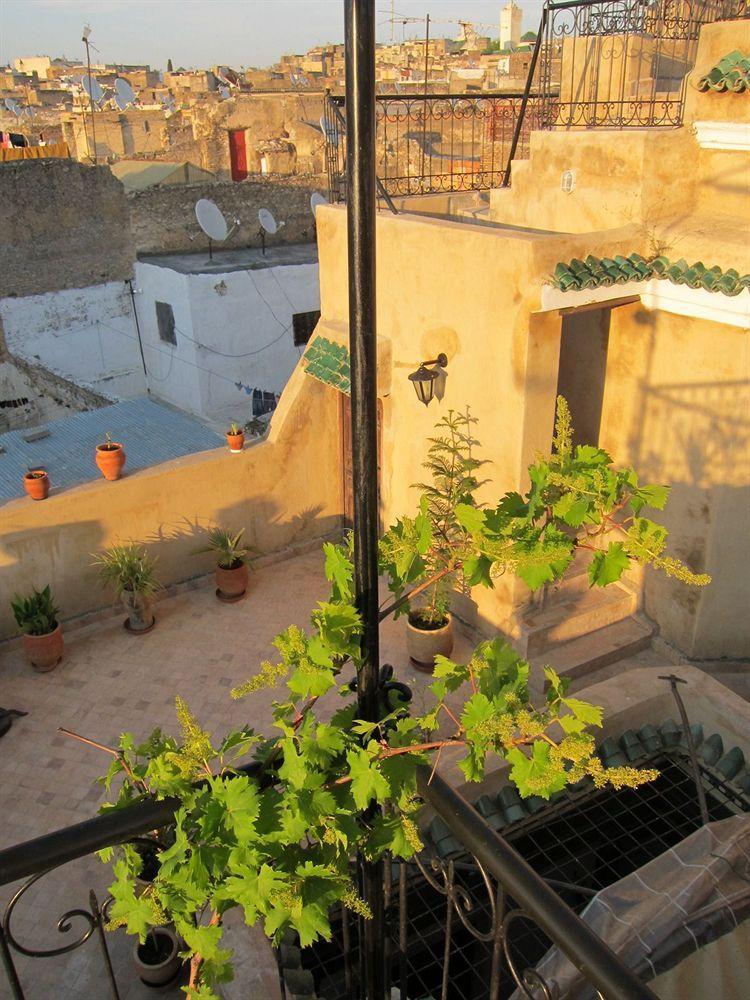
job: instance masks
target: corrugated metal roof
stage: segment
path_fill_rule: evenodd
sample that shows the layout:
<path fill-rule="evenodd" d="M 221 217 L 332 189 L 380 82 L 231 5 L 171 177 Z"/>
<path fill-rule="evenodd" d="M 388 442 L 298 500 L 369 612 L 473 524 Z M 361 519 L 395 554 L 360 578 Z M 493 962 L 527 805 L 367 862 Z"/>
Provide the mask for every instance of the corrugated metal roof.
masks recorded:
<path fill-rule="evenodd" d="M 222 437 L 192 417 L 162 405 L 149 397 L 140 397 L 93 410 L 77 413 L 43 425 L 50 434 L 35 441 L 25 441 L 23 437 L 43 429 L 17 430 L 0 435 L 0 445 L 4 450 L 0 455 L 0 504 L 24 496 L 22 476 L 29 467 L 43 466 L 49 474 L 53 492 L 101 477 L 95 462 L 95 447 L 104 440 L 105 432 L 110 431 L 113 441 L 123 442 L 127 457 L 125 475 L 178 457 L 219 447 L 222 442 Z"/>

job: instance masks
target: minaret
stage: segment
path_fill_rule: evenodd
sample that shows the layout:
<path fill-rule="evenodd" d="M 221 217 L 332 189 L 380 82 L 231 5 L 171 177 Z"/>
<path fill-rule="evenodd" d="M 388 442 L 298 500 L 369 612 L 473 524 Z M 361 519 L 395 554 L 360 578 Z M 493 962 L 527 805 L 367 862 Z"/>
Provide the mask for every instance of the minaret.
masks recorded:
<path fill-rule="evenodd" d="M 501 50 L 512 45 L 517 45 L 521 37 L 522 10 L 513 0 L 509 0 L 505 7 L 501 10 L 500 21 L 500 36 L 499 38 Z"/>

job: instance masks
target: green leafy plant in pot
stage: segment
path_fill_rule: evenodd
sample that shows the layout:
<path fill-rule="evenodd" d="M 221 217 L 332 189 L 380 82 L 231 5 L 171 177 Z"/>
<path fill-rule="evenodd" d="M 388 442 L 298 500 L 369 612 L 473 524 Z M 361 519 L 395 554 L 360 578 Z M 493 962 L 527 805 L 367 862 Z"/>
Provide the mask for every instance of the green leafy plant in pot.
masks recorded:
<path fill-rule="evenodd" d="M 415 591 L 408 608 L 407 631 L 407 652 L 418 668 L 432 670 L 437 655 L 449 656 L 453 647 L 453 622 L 450 612 L 459 562 L 457 558 L 466 533 L 455 515 L 459 505 L 474 505 L 473 493 L 482 485 L 475 475 L 485 462 L 475 458 L 473 452 L 478 442 L 472 435 L 472 427 L 475 422 L 468 409 L 462 413 L 451 411 L 436 424 L 436 435 L 431 438 L 424 467 L 430 474 L 430 482 L 415 484 L 421 491 L 420 513 L 411 525 L 411 532 L 416 534 L 420 553 L 416 557 L 407 537 L 410 529 L 406 521 L 399 522 L 402 532 L 388 535 L 381 544 L 381 559 L 384 571 L 398 562 L 411 581 L 418 576 L 426 577 L 425 583 Z"/>
<path fill-rule="evenodd" d="M 242 538 L 244 534 L 244 528 L 233 534 L 225 528 L 218 526 L 208 529 L 208 544 L 195 551 L 199 554 L 211 553 L 215 559 L 216 596 L 222 601 L 229 603 L 238 601 L 244 597 L 248 583 L 248 562 L 252 549 L 242 546 Z"/>
<path fill-rule="evenodd" d="M 114 546 L 94 558 L 103 582 L 112 587 L 120 599 L 128 615 L 125 626 L 130 632 L 141 633 L 149 631 L 156 622 L 151 609 L 154 595 L 161 587 L 155 575 L 155 560 L 151 558 L 143 547 L 134 542 Z"/>
<path fill-rule="evenodd" d="M 49 584 L 41 591 L 34 589 L 29 597 L 15 596 L 10 603 L 16 621 L 21 631 L 24 651 L 27 659 L 35 669 L 41 672 L 51 671 L 61 659 L 64 646 L 62 632 L 58 621 L 59 609 L 54 603 Z"/>

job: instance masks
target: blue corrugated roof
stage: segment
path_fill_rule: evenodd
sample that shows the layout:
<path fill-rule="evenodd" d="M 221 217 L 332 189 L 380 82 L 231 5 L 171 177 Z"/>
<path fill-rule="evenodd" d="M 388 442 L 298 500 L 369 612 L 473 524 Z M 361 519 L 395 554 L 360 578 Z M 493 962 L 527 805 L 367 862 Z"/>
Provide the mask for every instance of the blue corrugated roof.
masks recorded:
<path fill-rule="evenodd" d="M 125 475 L 178 457 L 219 447 L 223 438 L 194 418 L 162 405 L 149 397 L 140 397 L 93 410 L 77 413 L 43 425 L 50 432 L 48 436 L 33 442 L 24 441 L 23 436 L 41 428 L 12 431 L 0 435 L 0 445 L 4 450 L 0 455 L 0 504 L 24 495 L 22 477 L 29 467 L 44 467 L 49 474 L 53 491 L 101 478 L 94 456 L 96 445 L 104 440 L 105 432 L 110 431 L 113 441 L 123 442 L 127 457 Z"/>

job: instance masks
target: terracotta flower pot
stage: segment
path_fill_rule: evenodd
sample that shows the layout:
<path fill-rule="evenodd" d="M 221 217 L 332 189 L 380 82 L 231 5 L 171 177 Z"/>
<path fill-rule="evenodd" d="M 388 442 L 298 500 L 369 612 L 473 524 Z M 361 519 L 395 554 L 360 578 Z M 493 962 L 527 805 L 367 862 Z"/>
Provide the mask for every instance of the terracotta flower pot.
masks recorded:
<path fill-rule="evenodd" d="M 453 633 L 452 616 L 448 614 L 446 624 L 440 627 L 431 629 L 424 629 L 413 623 L 417 616 L 410 614 L 407 623 L 407 650 L 410 657 L 418 668 L 428 671 L 433 669 L 436 655 L 449 656 L 453 648 Z"/>
<path fill-rule="evenodd" d="M 129 632 L 147 632 L 155 625 L 155 619 L 151 609 L 151 601 L 140 594 L 125 590 L 121 595 L 121 601 L 128 615 L 125 626 Z"/>
<path fill-rule="evenodd" d="M 150 930 L 144 944 L 136 940 L 133 951 L 133 959 L 137 974 L 142 982 L 150 986 L 165 986 L 176 978 L 183 963 L 179 955 L 180 943 L 174 931 L 168 927 L 155 927 Z"/>
<path fill-rule="evenodd" d="M 119 479 L 126 461 L 126 456 L 122 444 L 114 442 L 108 445 L 97 445 L 96 450 L 96 463 L 106 480 L 113 481 Z"/>
<path fill-rule="evenodd" d="M 28 472 L 24 474 L 23 484 L 26 492 L 33 500 L 41 500 L 46 499 L 49 493 L 50 486 L 50 482 L 48 474 L 42 471 Z"/>
<path fill-rule="evenodd" d="M 61 628 L 59 623 L 53 631 L 42 636 L 23 634 L 22 639 L 23 648 L 28 661 L 38 672 L 48 672 L 54 669 L 62 657 L 64 646 Z"/>
<path fill-rule="evenodd" d="M 241 563 L 233 568 L 225 568 L 218 566 L 214 569 L 217 588 L 217 597 L 221 600 L 229 602 L 238 600 L 243 597 L 246 591 L 249 577 L 247 564 Z"/>
<path fill-rule="evenodd" d="M 227 442 L 232 453 L 238 453 L 242 451 L 244 446 L 244 431 L 237 434 L 233 434 L 227 431 L 226 436 Z"/>

